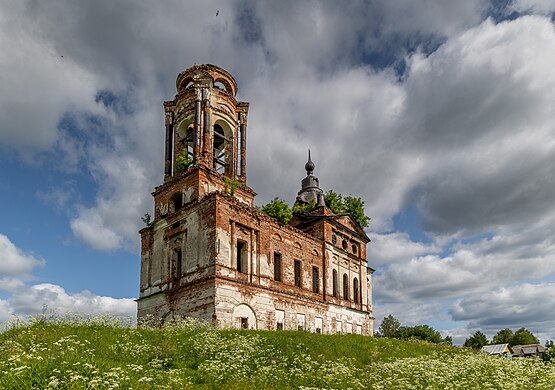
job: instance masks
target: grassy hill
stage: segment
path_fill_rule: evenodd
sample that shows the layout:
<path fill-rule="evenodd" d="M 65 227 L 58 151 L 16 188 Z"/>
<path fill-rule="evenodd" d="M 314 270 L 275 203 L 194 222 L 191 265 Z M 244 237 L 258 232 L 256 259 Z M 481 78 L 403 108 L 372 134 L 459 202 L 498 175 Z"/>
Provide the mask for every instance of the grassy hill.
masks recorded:
<path fill-rule="evenodd" d="M 88 319 L 66 318 L 62 320 L 36 320 L 26 324 L 16 324 L 0 335 L 0 389 L 261 389 L 551 389 L 555 386 L 555 365 L 545 364 L 539 360 L 494 358 L 459 348 L 353 335 L 318 335 L 304 332 L 288 331 L 277 332 L 221 330 L 193 321 L 186 321 L 159 328 L 122 326 L 117 320 L 103 318 Z"/>

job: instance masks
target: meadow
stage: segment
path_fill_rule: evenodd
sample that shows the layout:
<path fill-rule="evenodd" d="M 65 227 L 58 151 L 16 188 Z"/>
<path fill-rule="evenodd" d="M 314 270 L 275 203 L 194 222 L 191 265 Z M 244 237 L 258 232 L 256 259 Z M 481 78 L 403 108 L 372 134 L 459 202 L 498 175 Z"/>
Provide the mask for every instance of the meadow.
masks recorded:
<path fill-rule="evenodd" d="M 276 331 L 219 330 L 207 324 L 190 320 L 179 321 L 162 327 L 134 326 L 109 317 L 66 316 L 62 318 L 39 317 L 27 322 L 12 321 L 0 336 L 0 389 L 304 389 L 553 389 L 555 384 L 555 365 L 536 359 L 507 359 L 488 356 L 468 349 L 355 335 L 320 335 L 297 331 Z"/>

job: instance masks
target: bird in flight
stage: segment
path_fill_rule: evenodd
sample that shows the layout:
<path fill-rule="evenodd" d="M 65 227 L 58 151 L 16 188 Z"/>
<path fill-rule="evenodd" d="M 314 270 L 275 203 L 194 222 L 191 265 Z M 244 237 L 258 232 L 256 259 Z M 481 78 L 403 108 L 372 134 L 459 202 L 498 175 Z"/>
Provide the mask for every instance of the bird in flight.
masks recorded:
<path fill-rule="evenodd" d="M 219 14 L 219 10 L 217 10 L 216 15 L 217 17 Z"/>

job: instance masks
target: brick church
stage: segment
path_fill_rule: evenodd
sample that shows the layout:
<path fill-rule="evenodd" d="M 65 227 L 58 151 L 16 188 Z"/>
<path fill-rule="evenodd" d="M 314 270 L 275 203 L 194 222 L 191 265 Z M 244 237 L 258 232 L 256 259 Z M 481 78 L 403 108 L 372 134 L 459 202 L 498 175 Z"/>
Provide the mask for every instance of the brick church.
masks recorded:
<path fill-rule="evenodd" d="M 204 319 L 222 327 L 258 329 L 298 329 L 321 333 L 345 333 L 373 335 L 372 297 L 372 269 L 367 266 L 366 255 L 367 235 L 349 214 L 335 214 L 325 206 L 323 193 L 314 174 L 314 163 L 309 159 L 305 166 L 306 174 L 297 197 L 297 202 L 317 204 L 312 212 L 296 217 L 286 226 L 254 207 L 255 192 L 247 185 L 247 120 L 249 103 L 236 101 L 237 86 L 233 77 L 223 69 L 209 64 L 194 66 L 180 73 L 176 80 L 177 94 L 173 100 L 164 102 L 165 118 L 165 167 L 164 182 L 153 191 L 155 209 L 153 221 L 141 231 L 141 253 L 140 296 L 138 300 L 138 320 L 150 315 L 162 321 L 187 316 Z"/>

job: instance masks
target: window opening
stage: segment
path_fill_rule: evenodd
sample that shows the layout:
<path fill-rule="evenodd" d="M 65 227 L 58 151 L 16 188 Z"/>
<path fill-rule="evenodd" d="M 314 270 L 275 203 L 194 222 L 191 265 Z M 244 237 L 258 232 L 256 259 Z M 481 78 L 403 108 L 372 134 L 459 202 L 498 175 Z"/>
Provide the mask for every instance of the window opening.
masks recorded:
<path fill-rule="evenodd" d="M 343 298 L 346 300 L 350 299 L 349 298 L 349 282 L 348 275 L 345 273 L 343 276 Z"/>
<path fill-rule="evenodd" d="M 276 252 L 274 252 L 274 280 L 278 281 L 282 281 L 282 275 L 281 254 Z"/>
<path fill-rule="evenodd" d="M 337 242 L 337 236 L 334 234 L 332 234 L 332 244 L 334 244 L 334 246 Z"/>
<path fill-rule="evenodd" d="M 175 261 L 175 278 L 178 279 L 181 277 L 182 273 L 182 253 L 181 249 L 177 249 L 174 251 Z"/>
<path fill-rule="evenodd" d="M 242 241 L 237 241 L 237 261 L 236 268 L 237 266 L 237 271 L 241 273 L 245 273 L 247 272 L 246 251 L 246 243 Z"/>
<path fill-rule="evenodd" d="M 352 244 L 352 252 L 356 255 L 358 251 L 357 245 L 356 244 Z"/>
<path fill-rule="evenodd" d="M 244 329 L 248 329 L 248 318 L 246 317 L 241 317 L 240 324 L 241 324 L 241 328 Z"/>
<path fill-rule="evenodd" d="M 296 287 L 301 287 L 301 261 L 297 260 L 295 260 L 294 263 L 294 282 Z"/>
<path fill-rule="evenodd" d="M 355 303 L 359 303 L 359 286 L 358 279 L 355 277 L 353 280 L 353 299 Z"/>
<path fill-rule="evenodd" d="M 213 156 L 213 167 L 217 172 L 221 174 L 225 173 L 227 165 L 226 158 L 226 148 L 228 140 L 225 136 L 223 128 L 217 123 L 214 127 L 214 133 Z"/>
<path fill-rule="evenodd" d="M 342 240 L 342 247 L 345 251 L 346 250 L 348 245 L 346 240 Z"/>
<path fill-rule="evenodd" d="M 174 194 L 172 199 L 173 201 L 174 208 L 174 212 L 182 208 L 183 206 L 183 196 L 181 192 L 177 192 L 179 193 Z"/>
<path fill-rule="evenodd" d="M 319 271 L 318 267 L 314 267 L 312 268 L 313 288 L 313 292 L 315 293 L 319 293 Z"/>

